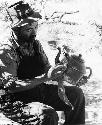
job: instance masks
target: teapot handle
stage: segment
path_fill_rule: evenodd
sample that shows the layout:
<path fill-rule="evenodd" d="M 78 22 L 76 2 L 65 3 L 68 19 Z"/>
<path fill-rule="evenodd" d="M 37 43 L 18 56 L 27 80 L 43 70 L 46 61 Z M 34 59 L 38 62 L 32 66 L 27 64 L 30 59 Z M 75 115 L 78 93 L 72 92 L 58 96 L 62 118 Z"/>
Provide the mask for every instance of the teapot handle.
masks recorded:
<path fill-rule="evenodd" d="M 88 76 L 87 77 L 88 80 L 91 76 L 92 74 L 92 69 L 90 67 L 86 67 L 86 70 L 89 70 L 90 72 Z"/>
<path fill-rule="evenodd" d="M 86 82 L 87 84 L 87 80 L 90 79 L 90 78 L 92 74 L 92 69 L 90 67 L 86 67 L 86 70 L 89 70 L 90 72 L 88 76 L 85 76 L 83 75 L 76 84 L 77 87 L 81 87 L 80 86 L 85 84 Z"/>

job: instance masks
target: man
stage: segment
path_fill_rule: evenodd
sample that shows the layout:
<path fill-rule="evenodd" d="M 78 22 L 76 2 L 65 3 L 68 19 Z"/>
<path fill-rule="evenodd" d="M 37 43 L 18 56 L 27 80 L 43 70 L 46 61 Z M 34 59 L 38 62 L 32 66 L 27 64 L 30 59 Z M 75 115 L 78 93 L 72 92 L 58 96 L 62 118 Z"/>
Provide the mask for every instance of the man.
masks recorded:
<path fill-rule="evenodd" d="M 28 114 L 33 115 L 33 120 L 30 120 L 30 115 L 29 116 L 28 118 L 29 124 L 33 122 L 34 122 L 34 124 L 49 125 L 58 125 L 58 117 L 56 111 L 64 111 L 65 115 L 65 121 L 64 125 L 75 124 L 84 124 L 85 122 L 85 100 L 84 95 L 81 89 L 77 87 L 73 86 L 66 86 L 65 89 L 66 96 L 74 107 L 73 111 L 70 106 L 66 105 L 64 101 L 59 98 L 58 93 L 58 86 L 56 85 L 52 85 L 46 84 L 46 81 L 53 80 L 58 81 L 62 80 L 62 76 L 67 66 L 61 65 L 60 71 L 61 70 L 60 74 L 58 71 L 55 75 L 48 77 L 48 72 L 51 67 L 49 63 L 48 59 L 40 43 L 36 38 L 36 33 L 38 25 L 37 21 L 30 17 L 26 17 L 28 18 L 19 21 L 16 25 L 12 27 L 12 29 L 17 38 L 15 39 L 11 39 L 11 43 L 13 43 L 13 47 L 8 46 L 3 48 L 1 53 L 0 58 L 3 64 L 1 72 L 1 76 L 3 83 L 6 81 L 4 86 L 8 88 L 8 93 L 10 93 L 10 96 L 13 95 L 14 99 L 12 99 L 14 105 L 17 100 L 26 105 L 22 108 L 22 116 L 28 116 Z M 19 117 L 16 113 L 12 115 L 13 112 L 10 114 L 4 111 L 5 115 L 13 120 L 23 124 L 27 123 L 27 121 L 25 120 L 18 120 L 22 117 Z M 39 115 L 39 120 L 34 118 L 36 117 L 35 116 L 34 103 L 31 102 L 41 102 L 36 105 L 40 107 L 37 116 L 37 119 Z M 26 110 L 24 109 L 29 109 L 29 114 Z M 39 121 L 37 122 L 35 123 L 35 121 Z M 57 67 L 54 68 L 57 69 Z"/>

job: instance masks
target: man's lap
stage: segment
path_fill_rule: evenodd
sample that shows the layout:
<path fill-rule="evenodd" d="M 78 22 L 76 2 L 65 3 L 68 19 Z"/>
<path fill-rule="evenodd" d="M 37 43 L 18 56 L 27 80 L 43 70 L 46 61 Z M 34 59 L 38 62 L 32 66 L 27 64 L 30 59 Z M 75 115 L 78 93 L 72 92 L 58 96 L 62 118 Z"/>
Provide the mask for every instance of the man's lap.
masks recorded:
<path fill-rule="evenodd" d="M 21 98 L 19 97 L 20 98 L 15 98 L 15 101 L 20 101 L 24 100 L 25 98 L 29 100 L 24 102 L 26 102 L 26 105 L 22 108 L 25 116 L 26 113 L 26 117 L 29 110 L 32 117 L 33 114 L 33 119 L 34 117 L 36 122 L 36 120 L 35 113 L 37 117 L 37 115 L 40 115 L 42 119 L 43 117 L 43 115 L 41 114 L 45 113 L 46 114 L 51 113 L 52 115 L 52 117 L 51 118 L 57 117 L 56 110 L 57 111 L 66 111 L 70 112 L 71 110 L 71 108 L 67 105 L 59 98 L 58 93 L 58 86 L 56 85 L 49 84 L 51 85 L 45 84 L 41 84 L 43 85 L 38 86 L 31 90 L 29 92 L 31 92 L 29 96 L 28 92 L 28 91 L 21 93 L 17 94 L 17 93 L 13 95 L 16 95 L 16 97 L 20 95 L 22 98 L 23 99 L 19 100 Z M 65 86 L 66 94 L 71 103 L 74 105 L 76 104 L 76 99 L 78 103 L 79 105 L 81 101 L 81 97 L 82 99 L 84 95 L 81 89 L 77 87 L 73 86 Z M 46 112 L 41 113 L 43 112 L 41 111 L 45 111 Z M 56 120 L 57 118 L 55 119 L 55 123 L 57 120 Z M 31 99 L 30 96 L 33 96 Z M 22 97 L 23 95 L 24 97 Z"/>
<path fill-rule="evenodd" d="M 64 110 L 66 107 L 68 111 L 69 109 L 71 108 L 67 105 L 59 98 L 58 93 L 58 86 L 56 85 L 49 84 L 51 85 L 46 84 L 48 85 L 44 85 L 45 87 L 44 88 L 43 95 L 45 96 L 44 99 L 44 103 L 49 105 L 56 109 L 57 110 L 62 110 L 60 109 Z M 79 99 L 79 102 L 84 96 L 84 95 L 81 89 L 75 86 L 65 86 L 65 90 L 67 97 L 72 104 L 74 105 L 76 99 Z"/>

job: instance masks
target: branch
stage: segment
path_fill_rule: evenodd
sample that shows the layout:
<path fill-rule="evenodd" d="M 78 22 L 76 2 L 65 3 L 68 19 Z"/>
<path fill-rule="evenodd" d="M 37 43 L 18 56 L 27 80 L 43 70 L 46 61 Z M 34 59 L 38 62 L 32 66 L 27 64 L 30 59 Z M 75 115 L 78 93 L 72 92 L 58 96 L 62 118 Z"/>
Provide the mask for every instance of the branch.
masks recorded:
<path fill-rule="evenodd" d="M 73 12 L 65 12 L 61 15 L 60 20 L 61 23 L 61 20 L 63 17 L 64 16 L 67 14 L 72 14 L 80 12 L 78 11 L 80 10 Z"/>
<path fill-rule="evenodd" d="M 74 14 L 79 12 L 79 10 L 72 12 L 59 12 L 57 11 L 53 12 L 51 16 L 49 17 L 45 17 L 45 22 L 41 22 L 41 24 L 45 23 L 53 23 L 60 22 L 65 24 L 74 25 L 78 25 L 78 23 L 67 21 L 66 22 L 62 21 L 62 19 L 65 15 L 70 14 Z M 57 18 L 57 22 L 56 20 Z M 46 22 L 46 21 L 47 21 L 48 22 Z"/>

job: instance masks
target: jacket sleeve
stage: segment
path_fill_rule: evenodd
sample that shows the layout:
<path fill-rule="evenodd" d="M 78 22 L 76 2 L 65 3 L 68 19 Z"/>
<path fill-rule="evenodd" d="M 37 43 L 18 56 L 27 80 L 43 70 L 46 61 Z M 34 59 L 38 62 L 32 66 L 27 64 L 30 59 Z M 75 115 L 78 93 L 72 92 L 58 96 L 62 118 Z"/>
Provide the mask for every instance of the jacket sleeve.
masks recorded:
<path fill-rule="evenodd" d="M 8 77 L 10 81 L 10 78 L 15 79 L 17 74 L 17 56 L 13 48 L 9 45 L 3 45 L 1 46 L 0 47 L 0 79 L 7 81 L 6 80 L 8 81 Z M 0 84 L 2 84 L 1 82 Z"/>

